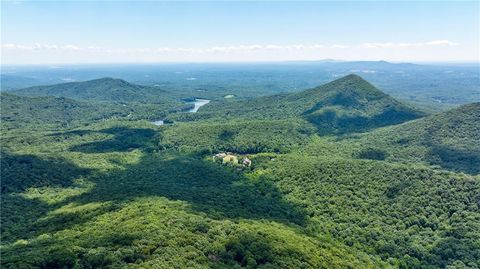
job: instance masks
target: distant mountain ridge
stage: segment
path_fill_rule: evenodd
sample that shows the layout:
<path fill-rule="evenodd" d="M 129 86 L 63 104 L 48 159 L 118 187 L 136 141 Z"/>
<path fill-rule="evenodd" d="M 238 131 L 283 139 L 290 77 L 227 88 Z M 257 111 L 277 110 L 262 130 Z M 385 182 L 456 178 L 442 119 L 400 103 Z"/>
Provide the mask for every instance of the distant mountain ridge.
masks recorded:
<path fill-rule="evenodd" d="M 133 84 L 121 79 L 107 78 L 103 78 L 79 82 L 73 82 L 41 86 L 35 86 L 11 91 L 11 93 L 24 96 L 47 96 L 64 97 L 73 99 L 93 101 L 127 102 L 161 102 L 172 98 L 169 93 L 156 87 L 145 86 Z"/>

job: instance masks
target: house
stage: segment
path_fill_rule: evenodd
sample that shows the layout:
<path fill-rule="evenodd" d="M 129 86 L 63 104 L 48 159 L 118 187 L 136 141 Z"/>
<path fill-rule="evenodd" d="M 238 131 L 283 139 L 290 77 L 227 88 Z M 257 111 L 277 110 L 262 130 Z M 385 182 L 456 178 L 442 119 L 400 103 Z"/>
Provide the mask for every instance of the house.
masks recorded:
<path fill-rule="evenodd" d="M 248 157 L 244 157 L 240 163 L 238 158 L 242 156 L 237 156 L 234 154 L 230 152 L 225 152 L 227 153 L 221 152 L 223 153 L 218 153 L 214 155 L 213 156 L 213 161 L 216 162 L 220 162 L 220 161 L 224 164 L 236 165 L 240 165 L 239 164 L 244 166 L 249 167 L 251 166 L 252 162 Z"/>
<path fill-rule="evenodd" d="M 218 158 L 222 159 L 228 155 L 225 153 L 218 153 L 214 155 L 213 158 L 214 160 Z"/>
<path fill-rule="evenodd" d="M 227 154 L 223 159 L 222 162 L 223 163 L 225 164 L 230 163 L 235 165 L 238 164 L 238 158 L 234 155 Z"/>

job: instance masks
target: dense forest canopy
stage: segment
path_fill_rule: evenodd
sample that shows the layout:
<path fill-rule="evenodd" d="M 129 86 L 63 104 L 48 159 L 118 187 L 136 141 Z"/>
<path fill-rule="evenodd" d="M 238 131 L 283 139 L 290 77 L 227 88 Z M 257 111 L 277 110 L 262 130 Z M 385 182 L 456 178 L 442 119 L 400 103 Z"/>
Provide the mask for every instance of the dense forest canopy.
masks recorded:
<path fill-rule="evenodd" d="M 411 104 L 391 97 L 357 75 L 348 75 L 308 90 L 257 97 L 237 95 L 227 98 L 202 91 L 183 90 L 173 91 L 167 86 L 141 86 L 118 79 L 106 78 L 47 86 L 37 86 L 1 93 L 1 268 L 450 268 L 480 268 L 480 103 L 467 104 L 439 113 L 429 114 Z M 212 102 L 200 108 L 198 113 L 189 113 L 190 101 L 200 97 L 211 98 Z M 150 120 L 164 120 L 165 125 L 155 126 Z M 227 161 L 218 161 L 219 156 L 229 156 Z M 401 66 L 406 70 L 417 66 Z"/>
<path fill-rule="evenodd" d="M 28 128 L 42 128 L 47 124 L 52 127 L 73 127 L 98 121 L 119 118 L 134 120 L 144 119 L 153 120 L 166 117 L 170 113 L 189 110 L 193 106 L 184 102 L 177 95 L 159 88 L 132 84 L 120 79 L 102 78 L 83 82 L 74 82 L 43 86 L 38 86 L 0 93 L 2 104 L 2 119 L 6 124 L 1 126 L 17 126 L 24 125 Z"/>

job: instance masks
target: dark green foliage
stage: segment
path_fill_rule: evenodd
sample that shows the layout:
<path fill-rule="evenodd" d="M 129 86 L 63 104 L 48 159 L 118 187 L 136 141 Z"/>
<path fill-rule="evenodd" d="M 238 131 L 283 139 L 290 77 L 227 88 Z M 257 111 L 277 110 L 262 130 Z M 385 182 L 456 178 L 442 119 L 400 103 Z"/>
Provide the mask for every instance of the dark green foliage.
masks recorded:
<path fill-rule="evenodd" d="M 397 258 L 401 266 L 408 268 L 441 268 L 459 261 L 475 267 L 480 259 L 480 252 L 478 247 L 480 236 L 477 231 L 480 227 L 480 181 L 476 178 L 462 176 L 409 166 L 390 165 L 385 162 L 319 158 L 294 155 L 274 161 L 269 168 L 272 172 L 265 175 L 269 180 L 274 181 L 281 190 L 289 193 L 288 197 L 300 204 L 304 204 L 311 217 L 322 225 L 318 228 L 346 244 L 380 256 L 384 258 L 393 257 Z"/>
<path fill-rule="evenodd" d="M 472 104 L 443 113 L 401 124 L 377 129 L 373 128 L 400 123 L 421 114 L 385 95 L 357 76 L 349 76 L 305 92 L 260 98 L 247 102 L 229 101 L 205 106 L 197 113 L 178 113 L 174 116 L 175 106 L 168 102 L 163 106 L 147 101 L 127 101 L 120 105 L 113 101 L 83 101 L 52 97 L 22 97 L 2 93 L 1 220 L 1 268 L 436 268 L 478 268 L 480 257 L 480 177 L 456 172 L 478 173 L 479 104 Z M 93 87 L 75 98 L 136 98 L 137 94 L 148 96 L 150 90 L 116 81 L 98 80 L 95 85 L 113 84 L 108 93 L 99 97 L 100 90 Z M 247 155 L 254 162 L 248 170 L 213 162 L 212 153 L 228 150 L 240 156 Z M 171 119 L 191 120 L 160 126 L 136 120 L 168 114 Z M 75 95 L 79 84 L 69 85 L 74 89 L 47 88 Z M 111 116 L 118 109 L 128 115 Z M 374 130 L 359 135 L 351 132 Z"/>
<path fill-rule="evenodd" d="M 115 117 L 120 117 L 128 115 L 129 110 L 119 106 L 103 104 L 103 105 L 95 105 L 66 98 L 46 97 L 23 97 L 5 93 L 0 94 L 1 110 L 1 116 L 2 128 L 15 129 L 22 127 L 41 129 L 47 127 L 67 127 Z"/>
<path fill-rule="evenodd" d="M 276 95 L 266 97 L 262 97 L 247 101 L 223 103 L 214 103 L 204 108 L 198 113 L 194 115 L 177 115 L 173 117 L 178 120 L 196 120 L 208 118 L 214 118 L 218 120 L 240 118 L 245 120 L 260 119 L 286 119 L 296 117 L 303 117 L 316 126 L 320 134 L 338 134 L 342 133 L 364 131 L 375 127 L 396 124 L 420 117 L 422 113 L 399 102 L 380 91 L 357 75 L 349 75 L 316 88 L 297 93 Z"/>
<path fill-rule="evenodd" d="M 81 169 L 69 162 L 65 160 L 53 158 L 46 156 L 43 158 L 32 155 L 17 155 L 6 152 L 1 152 L 1 170 L 2 180 L 1 193 L 17 192 L 21 192 L 31 187 L 52 186 L 64 187 L 70 185 L 72 180 L 77 177 L 88 173 L 88 169 Z M 47 167 L 50 169 L 45 169 Z"/>
<path fill-rule="evenodd" d="M 251 267 L 261 266 L 270 263 L 274 262 L 274 258 L 271 253 L 271 249 L 270 245 L 266 242 L 266 238 L 256 238 L 251 235 L 247 234 L 241 234 L 240 236 L 232 238 L 225 246 L 225 252 L 221 254 L 221 258 L 227 261 L 241 266 L 242 267 Z"/>
<path fill-rule="evenodd" d="M 45 124 L 51 124 L 56 127 L 71 127 L 112 118 L 122 118 L 130 120 L 148 119 L 161 119 L 172 113 L 187 110 L 191 105 L 183 103 L 177 95 L 157 88 L 132 84 L 120 79 L 103 78 L 89 81 L 66 83 L 44 86 L 38 86 L 12 91 L 15 95 L 2 93 L 2 120 L 13 126 L 8 128 L 16 128 L 23 125 L 32 126 L 36 124 L 41 126 Z"/>
<path fill-rule="evenodd" d="M 166 100 L 165 99 L 169 98 L 169 93 L 162 90 L 156 87 L 150 87 L 132 84 L 120 79 L 105 78 L 104 78 L 80 82 L 74 82 L 42 86 L 36 86 L 12 91 L 13 94 L 28 96 L 47 96 L 64 97 L 73 99 L 93 101 L 101 101 L 120 102 L 124 103 L 131 102 L 158 103 Z"/>
<path fill-rule="evenodd" d="M 380 160 L 384 160 L 386 157 L 386 153 L 385 151 L 381 149 L 367 148 L 368 149 L 363 149 L 360 153 L 359 151 L 358 157 L 363 159 Z"/>
<path fill-rule="evenodd" d="M 201 123 L 187 124 L 181 123 L 165 130 L 162 141 L 162 145 L 169 148 L 174 148 L 184 150 L 193 150 L 210 152 L 229 151 L 239 153 L 280 152 L 287 152 L 292 149 L 308 142 L 309 136 L 313 134 L 315 130 L 308 124 L 300 120 L 293 119 L 288 121 L 242 121 L 222 124 L 216 123 Z"/>
<path fill-rule="evenodd" d="M 151 119 L 157 119 L 165 117 L 170 113 L 173 113 L 188 108 L 184 105 L 178 105 L 174 102 L 169 102 L 161 104 L 151 103 L 136 103 L 120 104 L 112 102 L 81 101 L 60 97 L 28 97 L 18 96 L 7 93 L 0 93 L 1 111 L 1 127 L 12 130 L 20 128 L 39 129 L 72 128 L 110 119 L 114 119 L 119 118 L 128 120 Z"/>
<path fill-rule="evenodd" d="M 474 174 L 480 173 L 480 103 L 473 103 L 428 117 L 400 125 L 378 130 L 360 137 L 351 139 L 352 143 L 361 142 L 364 151 L 373 146 L 380 148 L 386 152 L 387 159 L 392 161 L 415 162 L 421 161 L 433 165 L 437 165 L 447 169 Z"/>
<path fill-rule="evenodd" d="M 114 127 L 97 131 L 85 130 L 78 130 L 61 133 L 52 134 L 52 136 L 60 137 L 64 137 L 64 139 L 69 139 L 73 136 L 81 136 L 93 134 L 104 134 L 112 136 L 111 138 L 104 140 L 87 143 L 70 147 L 69 150 L 75 152 L 93 153 L 108 152 L 117 152 L 130 151 L 141 148 L 146 151 L 153 151 L 156 149 L 158 138 L 157 134 L 154 130 L 145 128 L 143 129 L 138 128 L 132 129 L 124 127 Z"/>

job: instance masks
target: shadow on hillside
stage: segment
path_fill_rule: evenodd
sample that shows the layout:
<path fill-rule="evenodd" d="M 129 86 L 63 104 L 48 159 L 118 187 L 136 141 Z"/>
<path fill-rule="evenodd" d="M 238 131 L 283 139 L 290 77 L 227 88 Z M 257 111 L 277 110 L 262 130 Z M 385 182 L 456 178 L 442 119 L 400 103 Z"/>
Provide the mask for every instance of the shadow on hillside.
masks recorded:
<path fill-rule="evenodd" d="M 55 187 L 67 187 L 73 185 L 73 180 L 90 174 L 91 170 L 78 167 L 74 164 L 66 160 L 59 158 L 42 157 L 31 155 L 23 155 L 13 154 L 3 151 L 1 154 L 1 194 L 2 222 L 1 229 L 2 239 L 7 242 L 13 240 L 33 236 L 38 233 L 30 225 L 45 215 L 55 207 L 35 199 L 27 199 L 19 194 L 30 188 Z"/>
<path fill-rule="evenodd" d="M 97 141 L 73 146 L 69 148 L 69 151 L 87 153 L 100 153 L 124 151 L 130 151 L 135 149 L 151 147 L 155 146 L 155 141 L 159 141 L 158 134 L 155 130 L 144 128 L 129 128 L 122 126 L 120 127 L 114 127 L 97 131 L 87 130 L 77 130 L 61 133 L 52 134 L 52 136 L 62 136 L 66 137 L 71 136 L 81 136 L 93 134 L 105 134 L 110 135 L 113 137 L 106 140 Z"/>
<path fill-rule="evenodd" d="M 113 201 L 120 202 L 147 196 L 161 196 L 174 200 L 181 200 L 190 203 L 192 211 L 207 213 L 210 217 L 219 219 L 226 218 L 232 218 L 269 219 L 303 225 L 305 221 L 304 212 L 284 200 L 279 190 L 269 182 L 265 181 L 252 182 L 243 177 L 241 173 L 227 169 L 212 162 L 185 155 L 180 155 L 176 153 L 156 153 L 144 155 L 140 162 L 108 175 L 101 175 L 95 180 L 96 188 L 91 191 L 75 199 L 76 202 L 86 203 L 102 201 Z"/>
<path fill-rule="evenodd" d="M 480 173 L 480 153 L 476 147 L 472 147 L 468 148 L 466 145 L 462 145 L 461 138 L 459 137 L 455 144 L 448 146 L 443 144 L 444 136 L 438 128 L 430 127 L 425 134 L 423 138 L 423 144 L 428 148 L 428 152 L 426 156 L 426 161 L 433 165 L 437 165 L 447 170 L 475 175 Z"/>
<path fill-rule="evenodd" d="M 430 145 L 429 148 L 430 149 L 427 155 L 427 160 L 433 165 L 438 165 L 445 169 L 475 175 L 480 173 L 480 152 L 473 152 L 459 149 L 455 149 L 444 146 L 436 145 Z"/>
<path fill-rule="evenodd" d="M 418 118 L 420 116 L 411 113 L 413 112 L 398 110 L 393 107 L 385 109 L 381 114 L 375 115 L 371 117 L 348 115 L 343 115 L 336 110 L 332 109 L 328 109 L 310 114 L 303 114 L 303 117 L 317 128 L 317 132 L 321 135 L 340 135 L 359 132 L 365 132 L 376 128 L 403 123 L 404 122 Z"/>
<path fill-rule="evenodd" d="M 87 212 L 77 212 L 50 214 L 47 219 L 35 214 L 36 222 L 30 221 L 25 230 L 35 231 L 35 236 L 46 232 L 50 233 L 76 225 L 84 223 L 97 216 L 121 208 L 123 204 L 138 198 L 156 196 L 165 197 L 171 200 L 178 200 L 187 202 L 190 211 L 205 214 L 209 217 L 215 219 L 264 219 L 300 225 L 306 225 L 306 215 L 304 210 L 285 200 L 282 193 L 270 182 L 261 180 L 255 181 L 249 180 L 243 176 L 242 172 L 216 164 L 208 160 L 201 159 L 197 156 L 184 154 L 172 151 L 163 151 L 159 153 L 145 152 L 137 163 L 127 165 L 120 169 L 106 173 L 96 171 L 87 177 L 95 186 L 89 191 L 77 196 L 71 197 L 48 208 L 51 211 L 72 203 L 77 206 L 93 203 L 110 202 L 115 206 L 106 206 Z M 114 134 L 113 138 L 108 140 L 89 143 L 74 147 L 88 153 L 96 153 L 116 151 L 121 151 L 132 147 L 123 145 L 132 139 L 140 149 L 148 149 L 152 138 L 157 135 L 143 129 L 131 129 L 123 128 L 111 128 L 99 131 L 103 133 Z M 71 167 L 72 175 L 68 178 L 74 178 L 85 173 L 81 171 Z M 48 163 L 35 172 L 41 174 L 51 167 Z M 26 238 L 23 234 L 17 234 L 17 238 Z M 23 210 L 30 211 L 36 209 L 27 207 Z M 73 182 L 66 180 L 67 185 Z M 22 169 L 14 173 L 22 173 Z M 120 134 L 114 133 L 119 130 Z"/>
<path fill-rule="evenodd" d="M 240 231 L 235 231 L 227 236 L 227 241 L 224 248 L 219 252 L 217 258 L 218 262 L 211 267 L 214 268 L 256 268 L 260 267 L 275 268 L 274 264 L 277 266 L 282 263 L 278 261 L 279 250 L 274 248 L 279 243 L 262 233 L 254 230 L 244 230 Z M 283 257 L 291 257 L 293 256 L 302 259 L 307 259 L 306 254 L 290 249 L 288 251 L 282 250 Z"/>
<path fill-rule="evenodd" d="M 3 150 L 1 153 L 1 177 L 2 180 L 1 193 L 20 192 L 32 187 L 56 186 L 61 187 L 65 187 L 72 184 L 73 179 L 89 174 L 90 169 L 81 168 L 69 161 L 61 158 L 43 157 L 32 155 L 26 155 L 12 154 Z"/>

